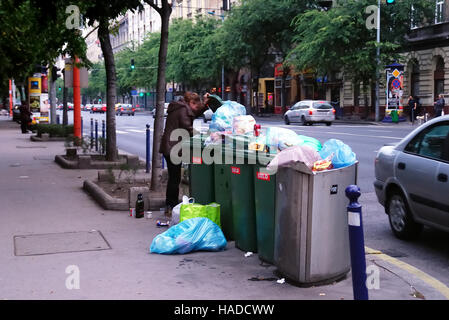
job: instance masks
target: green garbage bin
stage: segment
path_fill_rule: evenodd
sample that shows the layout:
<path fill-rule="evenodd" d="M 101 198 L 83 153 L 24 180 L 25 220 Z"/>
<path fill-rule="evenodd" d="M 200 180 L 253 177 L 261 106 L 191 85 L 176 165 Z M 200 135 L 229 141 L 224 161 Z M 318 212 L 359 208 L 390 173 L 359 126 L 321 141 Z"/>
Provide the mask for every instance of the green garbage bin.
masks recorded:
<path fill-rule="evenodd" d="M 256 221 L 258 254 L 260 259 L 271 264 L 274 264 L 275 221 L 276 199 L 276 174 L 271 174 L 271 175 L 264 170 L 268 162 L 261 163 L 259 157 L 257 163 L 253 168 L 254 189 Z M 267 162 L 274 158 L 274 155 L 265 155 Z"/>
<path fill-rule="evenodd" d="M 213 164 L 214 176 L 214 182 L 215 202 L 220 204 L 220 215 L 221 227 L 224 234 L 227 240 L 230 241 L 234 240 L 233 223 L 232 199 L 231 190 L 231 180 L 230 165 L 222 164 Z"/>
<path fill-rule="evenodd" d="M 190 196 L 194 198 L 196 203 L 203 204 L 208 204 L 214 202 L 215 198 L 214 177 L 214 169 L 213 165 L 208 165 L 204 163 L 202 155 L 204 141 L 208 136 L 200 134 L 191 138 L 189 142 L 190 150 L 190 159 L 191 161 L 189 165 L 189 184 Z"/>
<path fill-rule="evenodd" d="M 255 205 L 254 194 L 254 183 L 253 178 L 254 164 L 249 164 L 247 160 L 251 157 L 255 157 L 250 153 L 256 153 L 246 150 L 237 150 L 233 148 L 235 160 L 234 164 L 229 166 L 231 177 L 232 210 L 233 212 L 233 228 L 236 247 L 244 251 L 256 253 L 257 251 L 257 237 Z"/>
<path fill-rule="evenodd" d="M 390 114 L 392 121 L 392 122 L 397 123 L 398 123 L 399 120 L 398 113 L 396 110 L 392 110 Z"/>

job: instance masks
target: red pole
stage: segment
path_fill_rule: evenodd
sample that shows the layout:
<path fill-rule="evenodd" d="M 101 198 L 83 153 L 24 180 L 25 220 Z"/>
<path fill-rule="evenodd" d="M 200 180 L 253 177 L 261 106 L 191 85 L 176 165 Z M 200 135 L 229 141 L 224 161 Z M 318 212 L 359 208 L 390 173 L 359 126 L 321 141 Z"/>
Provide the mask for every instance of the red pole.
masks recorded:
<path fill-rule="evenodd" d="M 9 112 L 10 110 L 9 114 L 11 118 L 13 115 L 13 103 L 12 86 L 12 81 L 10 78 L 9 83 Z"/>
<path fill-rule="evenodd" d="M 80 89 L 80 71 L 78 67 L 76 67 L 76 63 L 80 61 L 79 60 L 76 56 L 73 65 L 73 98 L 74 108 L 73 112 L 74 116 L 74 137 L 81 139 L 81 110 L 80 106 L 81 102 Z"/>

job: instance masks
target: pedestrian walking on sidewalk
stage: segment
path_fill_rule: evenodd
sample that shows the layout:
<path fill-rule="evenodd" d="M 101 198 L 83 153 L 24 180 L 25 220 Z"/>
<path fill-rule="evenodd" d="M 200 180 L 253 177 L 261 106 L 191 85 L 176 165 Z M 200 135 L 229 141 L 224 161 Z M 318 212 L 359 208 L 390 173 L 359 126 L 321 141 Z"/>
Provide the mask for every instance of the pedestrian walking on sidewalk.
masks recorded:
<path fill-rule="evenodd" d="M 411 122 L 413 123 L 416 118 L 417 114 L 417 101 L 412 97 L 414 96 L 410 96 L 408 100 L 409 113 L 410 121 Z"/>
<path fill-rule="evenodd" d="M 170 136 L 173 131 L 177 129 L 182 129 L 187 130 L 190 136 L 193 136 L 193 123 L 195 119 L 203 114 L 205 110 L 209 94 L 207 92 L 204 96 L 204 100 L 202 103 L 200 96 L 196 93 L 190 92 L 186 92 L 183 99 L 171 102 L 168 107 L 167 112 L 167 118 L 164 131 L 162 138 L 159 152 L 163 154 L 167 164 L 168 174 L 168 180 L 166 192 L 166 213 L 169 217 L 171 215 L 171 211 L 176 205 L 180 203 L 179 198 L 179 187 L 181 180 L 181 164 L 174 164 L 171 158 L 171 151 L 173 147 L 181 141 L 171 141 Z M 179 158 L 182 154 L 178 154 Z"/>
<path fill-rule="evenodd" d="M 21 126 L 21 130 L 23 134 L 28 133 L 29 127 L 29 125 L 31 121 L 31 115 L 32 115 L 25 101 L 22 101 L 20 108 L 20 116 Z"/>
<path fill-rule="evenodd" d="M 441 116 L 443 110 L 445 105 L 444 95 L 440 93 L 439 98 L 434 104 L 435 116 L 435 118 Z"/>

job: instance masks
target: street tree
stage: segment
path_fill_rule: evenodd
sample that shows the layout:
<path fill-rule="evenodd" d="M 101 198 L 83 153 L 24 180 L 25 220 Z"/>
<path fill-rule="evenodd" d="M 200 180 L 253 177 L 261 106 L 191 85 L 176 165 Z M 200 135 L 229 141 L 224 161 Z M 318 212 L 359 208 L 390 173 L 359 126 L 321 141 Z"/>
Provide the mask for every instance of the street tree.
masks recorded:
<path fill-rule="evenodd" d="M 159 153 L 159 149 L 163 133 L 164 108 L 165 100 L 166 78 L 167 56 L 170 16 L 172 12 L 172 1 L 164 0 L 159 1 L 151 0 L 145 0 L 152 8 L 158 12 L 161 18 L 161 33 L 158 57 L 157 82 L 156 87 L 156 109 L 154 125 L 152 162 L 151 179 L 151 190 L 161 190 L 162 165 L 162 160 Z"/>
<path fill-rule="evenodd" d="M 86 6 L 84 17 L 91 27 L 98 23 L 98 35 L 104 59 L 104 64 L 106 75 L 106 103 L 107 107 L 106 116 L 106 160 L 111 161 L 117 160 L 118 156 L 117 151 L 116 132 L 115 109 L 117 90 L 117 84 L 115 60 L 110 39 L 110 34 L 111 22 L 122 14 L 125 14 L 127 10 L 132 10 L 141 9 L 142 6 L 139 0 L 104 0 L 92 2 L 85 0 L 79 1 L 79 3 Z"/>
<path fill-rule="evenodd" d="M 421 23 L 433 15 L 433 4 L 425 0 L 408 0 L 398 1 L 395 5 L 389 6 L 382 5 L 381 14 L 381 43 L 376 43 L 376 29 L 366 27 L 369 17 L 365 9 L 373 4 L 371 0 L 346 0 L 338 1 L 336 6 L 329 10 L 313 9 L 299 15 L 293 20 L 295 45 L 288 55 L 287 62 L 300 71 L 308 69 L 312 69 L 319 76 L 331 75 L 336 72 L 343 71 L 346 78 L 352 80 L 357 89 L 361 82 L 364 90 L 366 110 L 368 113 L 367 98 L 368 88 L 373 88 L 376 80 L 376 47 L 380 47 L 380 65 L 385 65 L 401 59 L 400 52 L 407 49 L 406 35 L 409 31 L 412 17 L 415 23 Z M 371 94 L 374 103 L 374 92 L 372 89 Z"/>

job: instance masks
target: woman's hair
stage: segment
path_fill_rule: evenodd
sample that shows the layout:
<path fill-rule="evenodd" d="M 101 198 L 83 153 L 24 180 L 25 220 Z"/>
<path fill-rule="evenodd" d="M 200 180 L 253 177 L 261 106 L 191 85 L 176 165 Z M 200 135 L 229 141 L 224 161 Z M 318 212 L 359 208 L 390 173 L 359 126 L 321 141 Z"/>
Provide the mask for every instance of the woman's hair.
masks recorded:
<path fill-rule="evenodd" d="M 197 102 L 201 102 L 200 96 L 196 93 L 192 92 L 189 91 L 184 94 L 184 99 L 186 103 L 190 103 L 192 101 Z"/>

